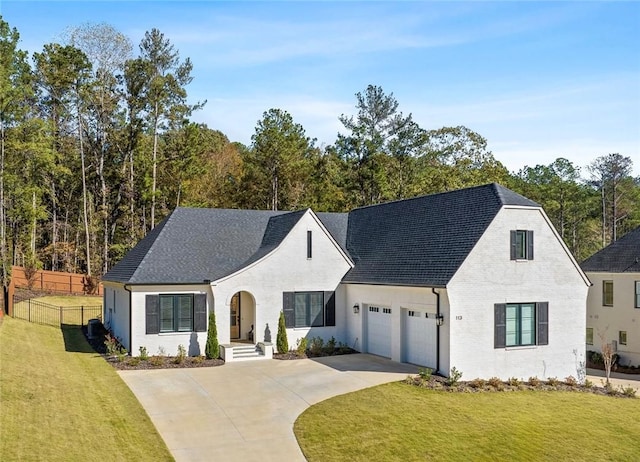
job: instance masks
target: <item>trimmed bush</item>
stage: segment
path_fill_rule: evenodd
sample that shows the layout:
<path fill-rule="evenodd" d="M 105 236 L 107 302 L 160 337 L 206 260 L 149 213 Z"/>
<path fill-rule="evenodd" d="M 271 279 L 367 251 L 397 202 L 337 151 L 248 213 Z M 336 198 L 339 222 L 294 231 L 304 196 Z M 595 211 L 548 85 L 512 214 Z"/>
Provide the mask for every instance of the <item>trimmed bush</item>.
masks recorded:
<path fill-rule="evenodd" d="M 283 354 L 289 351 L 285 320 L 284 313 L 282 310 L 279 317 L 277 336 L 276 340 L 276 344 L 278 353 Z"/>
<path fill-rule="evenodd" d="M 217 359 L 219 356 L 219 345 L 217 335 L 217 329 L 215 317 L 215 313 L 212 309 L 209 315 L 209 325 L 207 335 L 207 340 L 205 350 L 205 355 L 207 359 Z"/>

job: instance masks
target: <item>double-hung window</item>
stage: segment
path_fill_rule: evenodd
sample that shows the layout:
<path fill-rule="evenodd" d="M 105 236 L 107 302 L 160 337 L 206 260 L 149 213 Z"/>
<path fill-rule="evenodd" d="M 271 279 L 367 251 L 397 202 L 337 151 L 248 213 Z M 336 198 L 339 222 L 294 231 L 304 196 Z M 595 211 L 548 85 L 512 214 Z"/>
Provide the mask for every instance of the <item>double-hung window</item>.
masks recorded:
<path fill-rule="evenodd" d="M 614 286 L 612 280 L 604 280 L 603 283 L 603 306 L 613 306 L 614 294 Z"/>
<path fill-rule="evenodd" d="M 494 305 L 494 347 L 499 348 L 538 345 L 548 345 L 548 302 L 538 302 L 536 303 L 502 303 Z"/>
<path fill-rule="evenodd" d="M 193 320 L 193 294 L 182 294 L 180 295 L 160 295 L 160 332 L 170 332 L 174 331 L 181 332 L 188 332 L 192 330 Z"/>
<path fill-rule="evenodd" d="M 512 230 L 510 233 L 510 246 L 511 250 L 510 257 L 511 260 L 533 260 L 534 256 L 534 251 L 533 230 Z"/>
<path fill-rule="evenodd" d="M 285 317 L 285 324 L 287 328 L 310 327 L 335 326 L 335 296 L 334 292 L 312 291 L 307 292 L 283 292 L 283 310 Z"/>
<path fill-rule="evenodd" d="M 197 332 L 206 331 L 207 327 L 207 315 L 206 294 L 147 294 L 145 301 L 146 323 L 146 334 L 153 334 L 171 332 L 188 332 L 195 331 Z"/>
<path fill-rule="evenodd" d="M 592 327 L 587 327 L 586 330 L 586 344 L 591 345 L 593 345 L 594 339 L 594 331 Z"/>

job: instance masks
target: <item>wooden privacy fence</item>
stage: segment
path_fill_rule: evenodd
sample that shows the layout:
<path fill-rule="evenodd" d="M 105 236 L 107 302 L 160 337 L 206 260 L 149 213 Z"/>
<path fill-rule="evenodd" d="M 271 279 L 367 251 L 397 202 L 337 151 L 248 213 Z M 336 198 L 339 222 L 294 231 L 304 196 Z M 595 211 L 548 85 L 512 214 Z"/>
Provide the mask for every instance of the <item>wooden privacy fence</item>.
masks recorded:
<path fill-rule="evenodd" d="M 50 292 L 73 294 L 87 294 L 86 276 L 82 274 L 61 272 L 45 270 L 39 270 L 30 278 L 28 278 L 24 268 L 16 266 L 12 266 L 11 283 L 18 288 L 25 288 Z M 96 295 L 102 295 L 103 291 L 102 285 L 98 284 L 94 293 Z"/>
<path fill-rule="evenodd" d="M 102 317 L 102 306 L 57 306 L 45 303 L 32 299 L 20 300 L 14 297 L 13 304 L 13 317 L 26 320 L 30 322 L 55 326 L 59 326 L 63 324 L 72 325 L 86 325 L 90 319 Z"/>

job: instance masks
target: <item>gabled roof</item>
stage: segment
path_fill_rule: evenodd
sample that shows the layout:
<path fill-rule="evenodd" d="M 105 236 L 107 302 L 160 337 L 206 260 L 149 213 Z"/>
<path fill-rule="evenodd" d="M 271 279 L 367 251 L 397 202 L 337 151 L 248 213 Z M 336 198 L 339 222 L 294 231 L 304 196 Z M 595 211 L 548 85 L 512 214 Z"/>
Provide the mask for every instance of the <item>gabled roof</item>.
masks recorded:
<path fill-rule="evenodd" d="M 495 183 L 487 185 L 360 208 L 349 213 L 347 248 L 356 264 L 344 278 L 342 282 L 437 287 L 445 287 L 483 234 L 502 206 L 540 207 L 536 203 Z"/>
<path fill-rule="evenodd" d="M 347 213 L 317 213 L 316 217 L 355 265 L 344 277 L 343 282 L 358 283 L 444 287 L 448 283 L 502 206 L 540 207 L 534 202 L 495 183 L 487 185 L 360 208 Z M 307 211 L 285 212 L 249 210 L 177 208 L 132 249 L 119 263 L 104 276 L 102 280 L 133 284 L 195 284 L 221 279 L 259 260 L 277 248 Z"/>
<path fill-rule="evenodd" d="M 212 280 L 227 275 L 252 256 L 260 247 L 271 218 L 287 213 L 285 212 L 250 210 L 183 208 L 177 208 L 151 231 L 116 265 L 104 276 L 103 280 L 133 284 L 192 283 L 202 283 L 205 279 Z M 277 232 L 273 231 L 273 240 L 277 240 Z"/>
<path fill-rule="evenodd" d="M 640 227 L 638 227 L 593 255 L 581 264 L 583 271 L 588 272 L 606 272 L 615 273 L 640 272 Z"/>

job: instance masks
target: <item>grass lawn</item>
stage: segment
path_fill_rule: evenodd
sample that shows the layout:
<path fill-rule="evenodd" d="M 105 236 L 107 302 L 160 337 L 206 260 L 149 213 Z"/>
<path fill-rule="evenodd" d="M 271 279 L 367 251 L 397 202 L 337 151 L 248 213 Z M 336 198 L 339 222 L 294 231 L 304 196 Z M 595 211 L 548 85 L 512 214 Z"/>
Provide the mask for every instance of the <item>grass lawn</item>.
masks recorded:
<path fill-rule="evenodd" d="M 57 306 L 69 307 L 88 306 L 102 306 L 103 300 L 102 296 L 76 295 L 50 295 L 46 296 L 35 298 L 33 300 Z"/>
<path fill-rule="evenodd" d="M 456 393 L 428 390 L 400 383 L 392 383 L 336 397 L 310 407 L 295 422 L 294 431 L 304 454 L 309 461 L 433 460 L 452 461 L 638 461 L 640 452 L 640 399 L 616 398 L 588 393 L 531 391 L 483 393 Z"/>
<path fill-rule="evenodd" d="M 0 332 L 0 460 L 13 461 L 19 460 L 68 461 L 100 460 L 127 461 L 161 461 L 172 460 L 170 453 L 145 412 L 134 396 L 112 367 L 90 348 L 78 327 L 59 328 L 34 324 L 5 316 Z"/>

